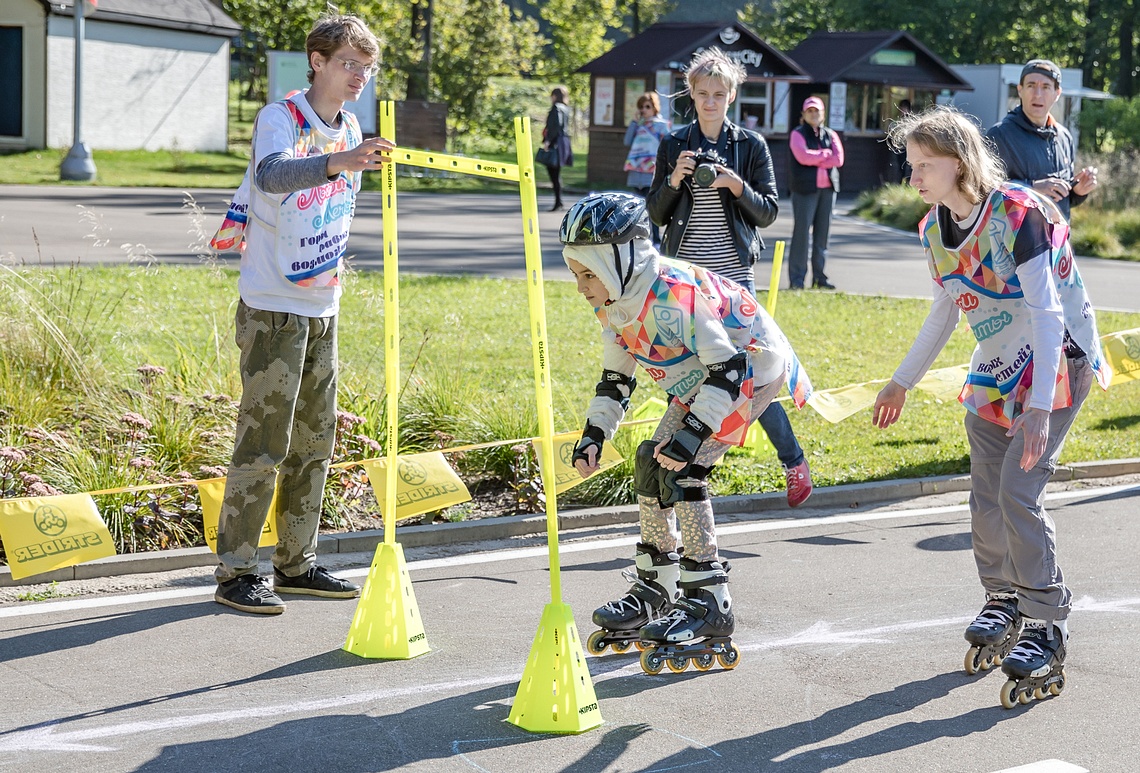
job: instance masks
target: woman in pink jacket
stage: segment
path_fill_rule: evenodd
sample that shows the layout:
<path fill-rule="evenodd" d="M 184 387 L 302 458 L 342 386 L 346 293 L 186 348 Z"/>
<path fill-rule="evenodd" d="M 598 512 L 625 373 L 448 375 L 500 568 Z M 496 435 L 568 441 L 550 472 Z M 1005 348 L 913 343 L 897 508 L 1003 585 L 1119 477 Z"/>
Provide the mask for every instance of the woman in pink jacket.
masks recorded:
<path fill-rule="evenodd" d="M 824 273 L 832 214 L 839 185 L 838 169 L 844 164 L 844 149 L 838 133 L 823 125 L 824 105 L 822 99 L 812 96 L 803 103 L 801 124 L 792 131 L 789 139 L 790 157 L 790 185 L 794 224 L 789 261 L 790 289 L 803 289 L 807 275 L 809 238 L 811 242 L 812 287 L 822 289 L 835 289 Z"/>

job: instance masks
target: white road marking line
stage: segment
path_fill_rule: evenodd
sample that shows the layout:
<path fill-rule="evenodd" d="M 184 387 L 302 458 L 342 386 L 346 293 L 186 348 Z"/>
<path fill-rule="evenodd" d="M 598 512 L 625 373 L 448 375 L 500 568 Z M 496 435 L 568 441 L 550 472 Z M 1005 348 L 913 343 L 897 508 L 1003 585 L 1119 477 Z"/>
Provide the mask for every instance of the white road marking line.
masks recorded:
<path fill-rule="evenodd" d="M 1087 769 L 1056 759 L 1051 759 L 1003 770 L 994 773 L 1090 773 Z"/>
<path fill-rule="evenodd" d="M 50 722 L 29 729 L 0 734 L 0 753 L 68 751 L 109 751 L 113 748 L 96 744 L 91 741 L 130 735 L 244 720 L 333 710 L 353 705 L 376 703 L 404 696 L 443 692 L 461 692 L 474 688 L 519 682 L 522 673 L 504 673 L 476 679 L 460 680 L 367 692 L 325 699 L 207 713 L 196 713 L 156 720 L 127 722 L 80 730 L 58 732 L 57 728 L 70 723 Z M 961 617 L 910 621 L 858 630 L 835 631 L 832 623 L 819 621 L 798 634 L 780 639 L 754 642 L 736 642 L 741 651 L 759 651 L 801 647 L 809 645 L 891 643 L 893 639 L 883 637 L 928 628 L 963 624 L 972 618 Z M 593 684 L 611 679 L 644 675 L 638 661 L 618 664 L 614 659 L 589 658 Z M 1075 610 L 1086 609 L 1114 612 L 1137 612 L 1130 607 L 1140 606 L 1140 597 L 1100 603 L 1084 598 L 1074 606 Z M 1078 768 L 1018 768 L 1016 773 L 1089 773 Z M 678 736 L 698 745 L 695 740 Z"/>
<path fill-rule="evenodd" d="M 775 520 L 723 525 L 717 528 L 718 535 L 727 535 L 810 528 L 821 526 L 910 518 L 969 511 L 968 504 L 891 511 L 856 513 L 810 518 Z M 209 596 L 213 594 L 216 586 L 209 586 L 153 591 L 117 596 L 43 602 L 27 605 L 20 604 L 0 608 L 0 618 L 29 616 L 43 614 Z M 474 565 L 539 557 L 548 555 L 548 546 L 519 548 L 407 562 L 409 571 Z M 1140 493 L 1140 485 L 1127 484 L 1123 485 L 1049 493 L 1045 501 L 1056 501 L 1107 496 L 1130 491 Z M 632 546 L 639 540 L 637 536 L 559 544 L 560 555 Z M 360 578 L 368 576 L 368 567 L 338 571 L 331 573 L 343 578 Z"/>

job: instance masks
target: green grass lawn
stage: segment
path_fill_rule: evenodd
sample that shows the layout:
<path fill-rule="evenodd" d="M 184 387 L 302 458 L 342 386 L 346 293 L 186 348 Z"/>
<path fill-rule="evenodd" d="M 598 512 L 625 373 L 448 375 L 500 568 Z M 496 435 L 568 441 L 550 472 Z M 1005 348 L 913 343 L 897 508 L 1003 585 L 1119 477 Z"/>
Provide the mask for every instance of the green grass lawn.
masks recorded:
<path fill-rule="evenodd" d="M 0 336 L 0 409 L 5 415 L 0 445 L 20 446 L 25 428 L 75 426 L 79 415 L 96 423 L 133 409 L 156 422 L 170 400 L 199 401 L 204 394 L 238 394 L 237 351 L 231 340 L 237 273 L 187 267 L 5 271 L 0 306 L 8 332 Z M 517 280 L 411 276 L 401 280 L 404 442 L 409 448 L 531 436 L 537 432 L 525 284 Z M 886 432 L 871 428 L 869 409 L 833 426 L 809 408 L 790 413 L 819 485 L 965 472 L 967 449 L 961 424 L 963 408 L 914 391 L 901 422 Z M 777 315 L 818 390 L 889 377 L 916 334 L 928 306 L 920 301 L 809 292 L 781 295 Z M 375 272 L 351 272 L 347 281 L 340 324 L 341 407 L 366 419 L 362 431 L 382 441 L 384 365 L 382 276 Z M 569 282 L 553 281 L 546 288 L 556 426 L 577 430 L 601 367 L 601 351 L 594 315 Z M 1106 393 L 1095 389 L 1065 445 L 1064 461 L 1140 456 L 1140 432 L 1126 431 L 1140 419 L 1140 385 L 1126 384 Z M 735 455 L 715 474 L 714 489 L 719 494 L 773 490 L 783 487 L 777 460 Z M 161 455 L 170 475 L 183 470 L 196 475 L 196 463 L 225 464 L 229 441 L 222 439 L 181 462 L 176 441 Z M 963 324 L 934 367 L 967 362 L 974 342 Z M 152 402 L 138 400 L 138 367 L 148 363 L 166 368 Z M 1140 327 L 1140 314 L 1101 313 L 1101 333 Z M 659 392 L 643 377 L 633 405 Z M 210 432 L 232 432 L 224 420 Z"/>

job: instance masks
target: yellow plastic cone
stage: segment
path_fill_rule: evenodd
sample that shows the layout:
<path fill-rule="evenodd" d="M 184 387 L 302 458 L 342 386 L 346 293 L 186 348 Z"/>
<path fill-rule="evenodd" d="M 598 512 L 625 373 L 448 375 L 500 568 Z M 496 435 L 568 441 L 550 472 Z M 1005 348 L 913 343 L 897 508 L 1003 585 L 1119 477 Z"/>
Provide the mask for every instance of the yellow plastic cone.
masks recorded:
<path fill-rule="evenodd" d="M 545 607 L 508 720 L 512 724 L 530 732 L 559 733 L 581 733 L 600 726 L 603 721 L 570 606 L 551 602 Z"/>
<path fill-rule="evenodd" d="M 398 543 L 381 543 L 377 549 L 355 613 L 344 647 L 346 651 L 365 658 L 392 659 L 410 659 L 428 652 L 429 648 L 408 572 L 402 546 Z"/>

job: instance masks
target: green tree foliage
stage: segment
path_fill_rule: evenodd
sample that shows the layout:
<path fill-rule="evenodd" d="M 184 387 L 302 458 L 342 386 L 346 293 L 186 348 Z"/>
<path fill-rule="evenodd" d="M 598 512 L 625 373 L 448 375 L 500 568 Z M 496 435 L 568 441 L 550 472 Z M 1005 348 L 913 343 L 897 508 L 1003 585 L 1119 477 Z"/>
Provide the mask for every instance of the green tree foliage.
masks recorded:
<path fill-rule="evenodd" d="M 267 86 L 266 55 L 268 51 L 304 51 L 307 34 L 316 20 L 326 9 L 319 3 L 293 3 L 276 0 L 222 0 L 222 6 L 226 13 L 244 28 L 243 43 L 247 51 L 246 63 L 247 69 L 242 79 L 248 83 L 247 97 L 265 100 Z M 379 15 L 386 17 L 392 14 L 383 10 L 386 3 L 369 0 L 345 0 L 336 7 L 343 13 L 354 13 L 366 19 L 384 43 L 382 32 L 374 25 L 373 18 Z"/>
<path fill-rule="evenodd" d="M 471 130 L 490 110 L 485 98 L 488 84 L 492 77 L 532 73 L 540 55 L 544 40 L 539 33 L 537 20 L 523 18 L 500 0 L 435 0 L 435 13 L 432 60 L 432 89 L 439 99 L 449 105 L 450 131 L 454 135 Z"/>
<path fill-rule="evenodd" d="M 1140 152 L 1140 96 L 1129 99 L 1119 99 L 1104 101 L 1083 100 L 1080 116 L 1082 146 L 1086 146 L 1094 152 L 1129 151 L 1133 153 Z"/>
<path fill-rule="evenodd" d="M 751 0 L 741 13 L 742 20 L 779 49 L 789 50 L 815 31 L 904 29 L 950 64 L 1021 62 L 1037 57 L 1051 58 L 1063 67 L 1083 67 L 1085 85 L 1095 88 L 1110 88 L 1116 93 L 1128 96 L 1136 92 L 1140 73 L 1140 53 L 1137 46 L 1140 23 L 1140 0 L 1038 0 L 1030 5 L 1021 0 L 928 0 L 918 3 L 895 0 L 816 0 L 810 4 L 791 0 Z"/>

